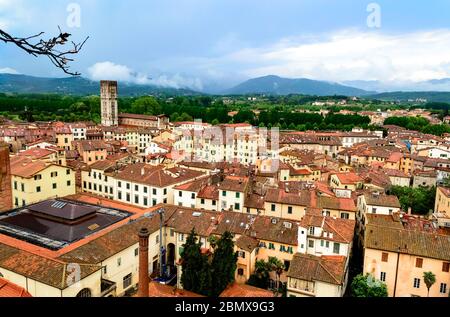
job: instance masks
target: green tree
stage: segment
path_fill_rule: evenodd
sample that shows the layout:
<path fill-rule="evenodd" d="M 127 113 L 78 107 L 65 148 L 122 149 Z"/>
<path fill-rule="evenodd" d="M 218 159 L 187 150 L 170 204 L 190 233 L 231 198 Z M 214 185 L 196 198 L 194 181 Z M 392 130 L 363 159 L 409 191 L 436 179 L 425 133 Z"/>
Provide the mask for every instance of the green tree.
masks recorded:
<path fill-rule="evenodd" d="M 162 110 L 161 106 L 158 102 L 154 97 L 146 96 L 147 97 L 142 97 L 133 102 L 131 106 L 131 112 L 138 114 L 142 114 L 157 115 L 161 114 Z"/>
<path fill-rule="evenodd" d="M 220 124 L 219 120 L 217 119 L 213 119 L 215 120 L 212 120 L 211 124 L 215 126 L 216 125 Z"/>
<path fill-rule="evenodd" d="M 427 296 L 429 297 L 430 288 L 434 285 L 436 281 L 436 277 L 434 273 L 430 272 L 424 272 L 423 274 L 424 282 L 427 288 Z"/>
<path fill-rule="evenodd" d="M 386 284 L 380 281 L 375 279 L 372 275 L 368 274 L 364 275 L 359 273 L 353 280 L 351 284 L 351 288 L 353 297 L 387 297 L 388 295 L 387 288 Z"/>
<path fill-rule="evenodd" d="M 263 260 L 257 260 L 255 263 L 255 268 L 254 272 L 250 277 L 247 283 L 247 284 L 264 289 L 267 289 L 269 285 L 269 279 L 270 269 L 267 263 Z"/>
<path fill-rule="evenodd" d="M 201 243 L 199 242 L 194 229 L 192 230 L 183 246 L 181 254 L 182 269 L 181 282 L 183 288 L 189 291 L 207 296 L 210 296 L 211 284 L 211 271 L 207 256 L 201 253 Z"/>
<path fill-rule="evenodd" d="M 211 273 L 214 278 L 212 284 L 212 296 L 217 296 L 221 294 L 230 283 L 234 281 L 235 277 L 235 273 L 237 268 L 237 254 L 234 250 L 233 236 L 230 232 L 226 231 L 217 242 L 214 252 L 213 259 L 211 265 Z"/>
<path fill-rule="evenodd" d="M 394 195 L 398 197 L 401 206 L 403 210 L 407 211 L 410 207 L 413 213 L 423 215 L 427 214 L 434 209 L 436 191 L 436 187 L 422 187 L 416 188 L 397 186 L 392 186 L 389 192 Z"/>
<path fill-rule="evenodd" d="M 268 266 L 272 272 L 275 272 L 276 276 L 276 284 L 278 289 L 280 289 L 280 278 L 285 268 L 284 264 L 277 258 L 275 257 L 269 257 L 268 262 Z"/>

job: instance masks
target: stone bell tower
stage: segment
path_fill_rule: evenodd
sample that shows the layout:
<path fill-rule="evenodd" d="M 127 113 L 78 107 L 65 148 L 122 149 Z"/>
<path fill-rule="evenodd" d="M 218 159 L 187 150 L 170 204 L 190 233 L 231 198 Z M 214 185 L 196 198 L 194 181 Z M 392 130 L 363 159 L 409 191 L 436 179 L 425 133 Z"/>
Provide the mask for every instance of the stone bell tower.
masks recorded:
<path fill-rule="evenodd" d="M 117 81 L 101 81 L 101 118 L 103 126 L 118 126 L 118 104 L 117 100 L 118 94 L 118 85 Z"/>

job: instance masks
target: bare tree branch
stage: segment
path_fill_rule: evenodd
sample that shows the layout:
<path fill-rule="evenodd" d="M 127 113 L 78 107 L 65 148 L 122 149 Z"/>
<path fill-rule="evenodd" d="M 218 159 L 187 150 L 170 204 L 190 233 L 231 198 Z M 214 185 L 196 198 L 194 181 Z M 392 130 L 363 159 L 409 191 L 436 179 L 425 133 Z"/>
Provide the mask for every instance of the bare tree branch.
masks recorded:
<path fill-rule="evenodd" d="M 62 32 L 58 26 L 59 32 L 59 36 L 45 40 L 40 37 L 46 33 L 42 32 L 38 34 L 23 38 L 15 37 L 0 29 L 0 41 L 7 43 L 12 43 L 14 44 L 29 54 L 36 57 L 41 56 L 47 56 L 54 65 L 62 70 L 67 74 L 79 77 L 80 73 L 70 71 L 70 67 L 68 64 L 75 60 L 71 57 L 79 53 L 88 39 L 88 37 L 81 43 L 70 42 L 72 48 L 68 50 L 60 50 L 61 47 L 69 43 L 68 39 L 72 34 Z M 34 43 L 31 41 L 35 40 Z"/>

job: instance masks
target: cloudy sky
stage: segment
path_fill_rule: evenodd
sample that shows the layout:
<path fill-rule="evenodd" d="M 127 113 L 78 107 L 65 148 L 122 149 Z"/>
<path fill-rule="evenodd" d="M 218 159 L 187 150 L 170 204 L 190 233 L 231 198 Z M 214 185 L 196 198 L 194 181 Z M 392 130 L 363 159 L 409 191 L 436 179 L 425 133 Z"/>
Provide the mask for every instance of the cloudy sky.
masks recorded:
<path fill-rule="evenodd" d="M 81 40 L 87 36 L 91 37 L 71 68 L 93 79 L 114 79 L 142 83 L 156 83 L 169 86 L 184 86 L 201 89 L 214 84 L 231 85 L 245 79 L 271 74 L 288 77 L 303 77 L 330 81 L 377 80 L 388 82 L 420 81 L 450 77 L 450 0 L 413 1 L 409 0 L 381 0 L 377 1 L 351 0 L 129 0 L 83 0 L 75 1 L 53 0 L 0 0 L 0 28 L 18 36 L 26 36 L 42 31 L 54 36 L 58 25 L 73 35 L 75 40 Z M 37 59 L 27 55 L 13 46 L 0 43 L 0 72 L 13 72 L 42 76 L 65 76 L 45 59 Z M 80 9 L 80 24 L 74 26 L 78 20 L 73 16 Z M 378 5 L 368 7 L 373 1 Z"/>

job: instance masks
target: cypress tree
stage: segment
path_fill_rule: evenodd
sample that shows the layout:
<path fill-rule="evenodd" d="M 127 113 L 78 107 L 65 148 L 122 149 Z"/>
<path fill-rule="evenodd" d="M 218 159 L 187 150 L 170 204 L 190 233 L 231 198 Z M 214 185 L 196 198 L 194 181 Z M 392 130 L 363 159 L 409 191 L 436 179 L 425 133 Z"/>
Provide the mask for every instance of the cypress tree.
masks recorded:
<path fill-rule="evenodd" d="M 214 251 L 214 256 L 211 265 L 211 273 L 213 278 L 212 283 L 212 296 L 219 296 L 228 285 L 234 281 L 235 277 L 235 272 L 237 268 L 237 254 L 234 250 L 233 236 L 230 232 L 226 231 L 218 241 L 216 247 Z"/>
<path fill-rule="evenodd" d="M 211 282 L 211 272 L 207 257 L 201 253 L 201 243 L 199 242 L 194 229 L 192 230 L 183 246 L 183 251 L 181 255 L 182 263 L 182 268 L 181 283 L 184 289 L 190 291 L 207 296 L 210 296 Z"/>

